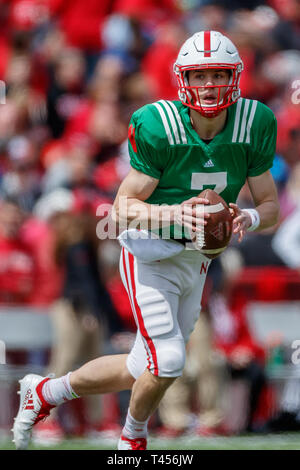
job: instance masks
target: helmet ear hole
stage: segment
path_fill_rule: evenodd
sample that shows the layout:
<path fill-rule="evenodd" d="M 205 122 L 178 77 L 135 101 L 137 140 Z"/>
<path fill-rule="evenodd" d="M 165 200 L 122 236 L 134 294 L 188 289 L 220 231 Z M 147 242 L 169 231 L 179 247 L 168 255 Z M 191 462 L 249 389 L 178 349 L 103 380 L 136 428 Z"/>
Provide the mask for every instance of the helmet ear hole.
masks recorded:
<path fill-rule="evenodd" d="M 189 87 L 189 70 L 187 70 L 183 72 L 183 80 L 187 87 L 188 85 Z"/>
<path fill-rule="evenodd" d="M 191 88 L 190 87 L 189 91 L 188 91 L 191 102 L 195 104 L 196 102 L 196 104 L 200 103 L 200 101 L 197 96 L 196 92 Z"/>

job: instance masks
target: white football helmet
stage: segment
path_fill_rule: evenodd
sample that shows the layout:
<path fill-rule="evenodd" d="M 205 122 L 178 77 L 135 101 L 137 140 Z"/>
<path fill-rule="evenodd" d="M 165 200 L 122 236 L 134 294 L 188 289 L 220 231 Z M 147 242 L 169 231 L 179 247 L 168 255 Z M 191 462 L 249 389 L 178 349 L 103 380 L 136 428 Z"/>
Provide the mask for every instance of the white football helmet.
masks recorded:
<path fill-rule="evenodd" d="M 174 65 L 174 70 L 178 83 L 178 95 L 181 102 L 185 105 L 196 110 L 206 117 L 215 117 L 224 109 L 236 102 L 240 96 L 239 82 L 241 73 L 243 69 L 243 63 L 240 57 L 237 49 L 230 39 L 219 32 L 215 31 L 202 31 L 195 34 L 185 41 L 179 52 L 177 59 Z M 231 75 L 230 80 L 228 85 L 213 85 L 208 87 L 215 88 L 219 88 L 217 103 L 203 106 L 200 101 L 199 90 L 208 86 L 189 86 L 188 77 L 188 71 L 208 68 L 229 70 Z M 226 87 L 227 89 L 222 99 L 220 99 L 220 91 L 222 87 Z"/>

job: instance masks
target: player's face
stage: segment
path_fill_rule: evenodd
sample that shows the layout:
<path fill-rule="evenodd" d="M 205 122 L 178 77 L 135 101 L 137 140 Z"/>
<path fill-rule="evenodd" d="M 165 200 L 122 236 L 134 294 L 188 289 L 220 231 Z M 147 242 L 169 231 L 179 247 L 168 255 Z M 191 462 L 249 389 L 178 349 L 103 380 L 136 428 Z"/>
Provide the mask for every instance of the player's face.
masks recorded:
<path fill-rule="evenodd" d="M 201 69 L 199 70 L 193 70 L 189 71 L 189 86 L 194 87 L 199 87 L 198 92 L 201 104 L 203 106 L 215 105 L 222 100 L 227 90 L 228 89 L 226 85 L 228 85 L 230 80 L 230 75 L 229 71 L 220 69 Z"/>

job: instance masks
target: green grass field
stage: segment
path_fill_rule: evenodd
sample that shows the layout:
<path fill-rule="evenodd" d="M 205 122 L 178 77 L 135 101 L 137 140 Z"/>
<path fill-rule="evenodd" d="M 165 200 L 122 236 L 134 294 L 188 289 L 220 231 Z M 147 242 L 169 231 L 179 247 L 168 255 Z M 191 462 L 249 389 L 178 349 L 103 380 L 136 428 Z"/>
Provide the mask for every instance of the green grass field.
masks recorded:
<path fill-rule="evenodd" d="M 176 439 L 162 439 L 150 438 L 148 446 L 149 450 L 300 450 L 300 433 L 283 433 L 285 434 L 252 435 L 233 437 L 211 437 L 203 438 L 188 436 Z M 34 444 L 30 444 L 29 449 L 32 450 L 36 449 L 41 450 L 116 450 L 117 441 L 109 439 L 88 439 L 67 439 L 58 445 L 44 446 Z M 0 450 L 14 450 L 14 444 L 6 439 L 0 441 Z"/>

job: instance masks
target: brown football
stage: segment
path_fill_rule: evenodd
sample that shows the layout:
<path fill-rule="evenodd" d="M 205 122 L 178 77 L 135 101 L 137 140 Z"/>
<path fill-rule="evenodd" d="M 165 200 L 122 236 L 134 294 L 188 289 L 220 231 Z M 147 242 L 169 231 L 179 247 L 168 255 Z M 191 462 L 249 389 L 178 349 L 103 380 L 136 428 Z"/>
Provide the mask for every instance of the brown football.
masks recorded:
<path fill-rule="evenodd" d="M 227 204 L 221 196 L 211 189 L 206 189 L 199 194 L 199 197 L 205 198 L 209 200 L 211 204 L 204 205 L 203 212 L 209 212 L 211 216 L 207 219 L 207 223 L 202 234 L 197 235 L 197 243 L 201 252 L 207 257 L 211 259 L 215 258 L 221 254 L 229 244 L 232 233 L 232 224 L 233 218 Z"/>

